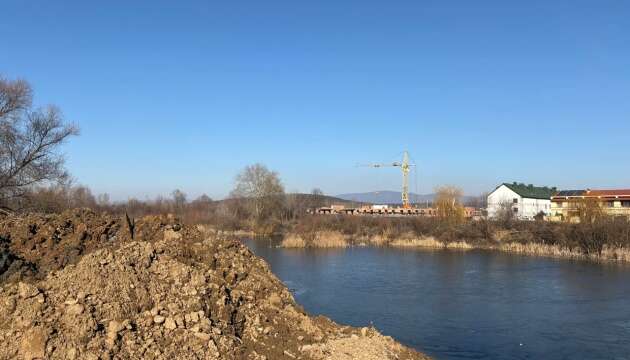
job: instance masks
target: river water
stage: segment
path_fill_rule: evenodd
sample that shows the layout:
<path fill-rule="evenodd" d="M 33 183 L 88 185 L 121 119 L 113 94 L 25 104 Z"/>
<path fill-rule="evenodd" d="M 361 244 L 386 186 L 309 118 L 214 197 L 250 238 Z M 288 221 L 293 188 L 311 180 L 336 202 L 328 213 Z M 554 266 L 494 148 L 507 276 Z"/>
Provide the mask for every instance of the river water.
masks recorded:
<path fill-rule="evenodd" d="M 630 359 L 630 266 L 522 256 L 486 251 L 430 251 L 426 250 L 364 247 L 343 249 L 281 249 L 268 240 L 250 240 L 245 243 L 271 265 L 272 270 L 292 291 L 296 299 L 310 314 L 327 316 L 340 323 L 361 326 L 373 325 L 383 333 L 438 359 Z"/>

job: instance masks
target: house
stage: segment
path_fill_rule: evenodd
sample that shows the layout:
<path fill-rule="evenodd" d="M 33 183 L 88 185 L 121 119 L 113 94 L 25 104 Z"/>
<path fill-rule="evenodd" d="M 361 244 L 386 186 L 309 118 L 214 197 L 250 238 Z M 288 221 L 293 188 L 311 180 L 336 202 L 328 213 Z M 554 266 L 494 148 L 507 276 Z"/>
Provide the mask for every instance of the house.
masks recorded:
<path fill-rule="evenodd" d="M 630 219 L 630 189 L 596 190 L 586 189 L 588 190 L 570 190 L 560 191 L 551 198 L 551 212 L 552 220 L 562 221 L 563 220 L 575 222 L 579 221 L 580 207 L 589 202 L 598 206 L 603 214 L 615 217 L 624 217 Z"/>
<path fill-rule="evenodd" d="M 529 220 L 533 220 L 537 214 L 544 213 L 547 217 L 551 212 L 551 198 L 557 190 L 555 188 L 543 187 L 538 187 L 515 182 L 513 183 L 505 183 L 500 185 L 488 195 L 488 218 L 498 218 L 506 211 L 510 211 L 516 219 Z"/>

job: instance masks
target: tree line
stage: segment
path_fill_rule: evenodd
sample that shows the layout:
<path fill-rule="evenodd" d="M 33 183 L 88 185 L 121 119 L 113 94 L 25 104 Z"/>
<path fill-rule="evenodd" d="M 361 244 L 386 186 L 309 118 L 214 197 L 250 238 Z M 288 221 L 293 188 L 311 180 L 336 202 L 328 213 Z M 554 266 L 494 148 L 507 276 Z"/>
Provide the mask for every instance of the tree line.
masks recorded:
<path fill-rule="evenodd" d="M 54 105 L 37 108 L 33 106 L 33 89 L 27 81 L 20 79 L 11 80 L 0 76 L 0 211 L 7 213 L 33 211 L 51 213 L 79 207 L 88 207 L 99 211 L 126 212 L 137 215 L 172 213 L 186 218 L 192 222 L 221 222 L 228 226 L 246 225 L 250 227 L 275 227 L 294 218 L 308 208 L 323 205 L 323 193 L 317 188 L 310 195 L 286 194 L 278 174 L 259 164 L 248 166 L 237 175 L 234 188 L 227 200 L 217 202 L 204 195 L 190 201 L 183 191 L 175 190 L 167 197 L 159 196 L 151 200 L 130 199 L 123 202 L 112 202 L 107 194 L 94 195 L 88 187 L 74 184 L 65 166 L 65 159 L 60 149 L 70 138 L 79 134 L 78 126 L 65 120 L 60 109 Z"/>

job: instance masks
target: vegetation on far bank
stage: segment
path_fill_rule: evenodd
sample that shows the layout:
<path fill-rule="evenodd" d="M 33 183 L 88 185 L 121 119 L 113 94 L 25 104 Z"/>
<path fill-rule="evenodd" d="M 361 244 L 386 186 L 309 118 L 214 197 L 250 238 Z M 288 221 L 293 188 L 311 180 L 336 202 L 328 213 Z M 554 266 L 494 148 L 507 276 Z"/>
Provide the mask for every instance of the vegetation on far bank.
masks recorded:
<path fill-rule="evenodd" d="M 466 221 L 455 223 L 438 218 L 416 217 L 392 217 L 340 216 L 311 216 L 302 218 L 295 223 L 285 238 L 284 247 L 321 247 L 322 238 L 333 238 L 338 246 L 368 245 L 377 246 L 410 246 L 460 248 L 482 248 L 497 249 L 527 253 L 559 253 L 611 258 L 622 256 L 630 247 L 630 222 L 624 219 L 603 218 L 590 223 L 557 223 L 542 221 L 492 221 L 488 220 Z M 324 247 L 330 247 L 331 240 L 326 240 Z"/>

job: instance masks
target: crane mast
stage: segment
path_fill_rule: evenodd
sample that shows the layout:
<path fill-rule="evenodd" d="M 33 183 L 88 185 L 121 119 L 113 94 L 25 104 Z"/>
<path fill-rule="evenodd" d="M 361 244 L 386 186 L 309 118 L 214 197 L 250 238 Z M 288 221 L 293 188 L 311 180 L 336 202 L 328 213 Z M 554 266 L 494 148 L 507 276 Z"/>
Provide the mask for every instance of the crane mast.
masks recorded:
<path fill-rule="evenodd" d="M 409 183 L 408 179 L 410 170 L 409 157 L 408 153 L 409 152 L 405 151 L 403 157 L 403 161 L 401 165 L 402 175 L 403 173 L 402 196 L 402 202 L 403 208 L 409 208 L 411 207 L 409 199 Z"/>
<path fill-rule="evenodd" d="M 415 164 L 410 164 L 409 159 L 409 155 L 407 151 L 404 151 L 402 162 L 394 162 L 390 164 L 370 164 L 365 166 L 377 168 L 384 167 L 399 167 L 402 172 L 402 206 L 406 209 L 411 208 L 409 197 L 409 175 L 411 167 L 415 166 Z"/>

